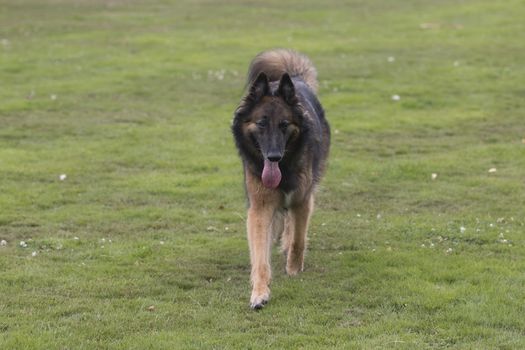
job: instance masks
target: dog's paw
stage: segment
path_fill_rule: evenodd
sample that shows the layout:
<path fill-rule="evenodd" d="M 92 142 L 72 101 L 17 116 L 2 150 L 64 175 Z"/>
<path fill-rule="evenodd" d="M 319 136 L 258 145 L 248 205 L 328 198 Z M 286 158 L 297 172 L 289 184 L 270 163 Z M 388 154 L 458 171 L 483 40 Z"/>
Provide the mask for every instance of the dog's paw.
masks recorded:
<path fill-rule="evenodd" d="M 255 302 L 250 304 L 250 308 L 254 310 L 259 310 L 263 308 L 268 302 L 268 300 L 263 300 L 259 302 Z"/>
<path fill-rule="evenodd" d="M 292 277 L 297 275 L 304 270 L 303 262 L 301 261 L 288 261 L 286 267 L 286 272 L 288 276 Z"/>
<path fill-rule="evenodd" d="M 262 293 L 258 293 L 255 291 L 252 292 L 252 295 L 250 301 L 250 305 L 251 309 L 255 310 L 259 310 L 261 309 L 268 303 L 269 299 L 269 289 L 266 289 L 268 290 Z"/>

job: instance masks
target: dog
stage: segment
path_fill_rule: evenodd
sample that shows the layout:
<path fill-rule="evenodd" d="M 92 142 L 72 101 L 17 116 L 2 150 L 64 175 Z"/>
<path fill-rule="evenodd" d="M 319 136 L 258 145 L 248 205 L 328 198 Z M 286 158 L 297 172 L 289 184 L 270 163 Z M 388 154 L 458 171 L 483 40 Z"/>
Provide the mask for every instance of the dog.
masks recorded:
<path fill-rule="evenodd" d="M 274 235 L 281 237 L 281 246 L 286 258 L 286 273 L 292 277 L 303 271 L 307 231 L 314 206 L 314 194 L 326 167 L 330 144 L 330 127 L 324 115 L 324 111 L 316 95 L 318 86 L 316 69 L 305 55 L 286 49 L 276 49 L 260 53 L 252 61 L 249 68 L 246 92 L 234 114 L 232 132 L 243 165 L 246 195 L 248 200 L 247 221 L 247 233 L 250 253 L 252 290 L 249 307 L 257 310 L 265 307 L 270 297 L 271 265 L 271 245 Z"/>

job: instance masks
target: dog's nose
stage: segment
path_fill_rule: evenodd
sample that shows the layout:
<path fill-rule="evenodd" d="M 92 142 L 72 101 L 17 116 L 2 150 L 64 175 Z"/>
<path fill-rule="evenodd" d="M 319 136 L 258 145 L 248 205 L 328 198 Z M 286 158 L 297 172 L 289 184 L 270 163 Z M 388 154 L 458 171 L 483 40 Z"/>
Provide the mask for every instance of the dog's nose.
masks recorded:
<path fill-rule="evenodd" d="M 268 160 L 272 162 L 277 162 L 281 160 L 282 158 L 281 154 L 277 153 L 269 153 L 267 157 Z"/>

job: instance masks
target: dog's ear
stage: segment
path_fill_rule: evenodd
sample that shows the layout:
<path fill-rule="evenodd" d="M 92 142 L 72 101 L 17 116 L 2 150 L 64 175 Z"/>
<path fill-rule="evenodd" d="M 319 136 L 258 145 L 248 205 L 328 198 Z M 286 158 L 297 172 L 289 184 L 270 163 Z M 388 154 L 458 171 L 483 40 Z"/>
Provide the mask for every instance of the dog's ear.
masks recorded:
<path fill-rule="evenodd" d="M 267 75 L 262 71 L 253 82 L 250 88 L 248 98 L 254 103 L 259 101 L 263 97 L 269 95 L 269 84 Z"/>
<path fill-rule="evenodd" d="M 295 88 L 292 80 L 288 73 L 285 73 L 281 78 L 278 89 L 278 95 L 282 97 L 286 103 L 293 106 L 294 105 L 298 103 L 295 91 Z"/>
<path fill-rule="evenodd" d="M 238 123 L 254 106 L 261 98 L 270 94 L 269 84 L 267 75 L 262 71 L 257 77 L 251 84 L 249 88 L 247 93 L 236 110 L 234 114 L 234 124 Z"/>

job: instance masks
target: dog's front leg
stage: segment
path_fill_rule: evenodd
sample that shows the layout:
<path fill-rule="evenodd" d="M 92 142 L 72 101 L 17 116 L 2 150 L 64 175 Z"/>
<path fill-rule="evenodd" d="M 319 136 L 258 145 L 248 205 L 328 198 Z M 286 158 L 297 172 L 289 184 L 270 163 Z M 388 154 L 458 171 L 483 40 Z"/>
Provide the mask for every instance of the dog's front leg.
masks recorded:
<path fill-rule="evenodd" d="M 272 223 L 280 199 L 280 195 L 278 191 L 265 188 L 257 177 L 253 176 L 249 171 L 246 171 L 246 186 L 249 202 L 249 206 L 247 218 L 247 228 L 251 265 L 251 274 L 252 292 L 250 302 L 250 306 L 254 309 L 260 309 L 268 302 L 270 295 L 271 268 L 270 264 L 272 235 Z"/>
<path fill-rule="evenodd" d="M 262 206 L 257 203 L 252 203 L 248 211 L 247 227 L 250 252 L 251 268 L 251 274 L 252 292 L 250 302 L 251 309 L 260 309 L 268 302 L 270 295 L 269 285 L 271 280 L 271 273 L 270 258 L 272 237 L 271 228 L 273 213 L 268 207 Z"/>
<path fill-rule="evenodd" d="M 287 258 L 286 271 L 289 276 L 294 276 L 303 271 L 304 265 L 304 255 L 306 246 L 307 232 L 310 218 L 313 210 L 314 202 L 313 195 L 310 195 L 305 201 L 297 205 L 290 210 L 289 224 L 287 227 L 285 246 Z"/>

